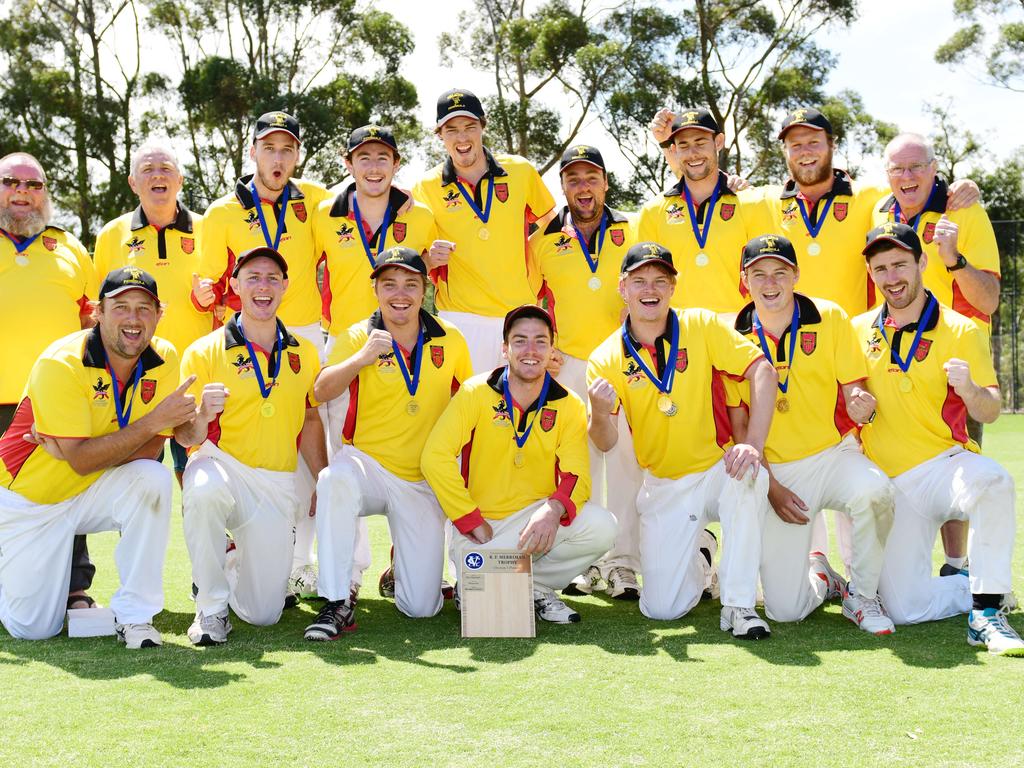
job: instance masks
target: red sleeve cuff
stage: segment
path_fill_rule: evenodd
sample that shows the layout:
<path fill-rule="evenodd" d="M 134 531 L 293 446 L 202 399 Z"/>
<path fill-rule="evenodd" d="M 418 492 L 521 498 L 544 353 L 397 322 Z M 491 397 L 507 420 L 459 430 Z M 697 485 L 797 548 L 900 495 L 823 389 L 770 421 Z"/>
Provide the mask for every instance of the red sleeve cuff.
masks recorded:
<path fill-rule="evenodd" d="M 575 518 L 577 513 L 577 509 L 569 494 L 557 489 L 554 494 L 548 498 L 553 501 L 560 501 L 565 508 L 565 512 L 560 519 L 560 525 L 567 527 L 572 523 Z"/>
<path fill-rule="evenodd" d="M 213 305 L 208 306 L 204 306 L 199 303 L 194 293 L 190 292 L 189 296 L 192 304 L 198 311 L 203 312 L 210 312 Z"/>
<path fill-rule="evenodd" d="M 478 507 L 471 512 L 457 519 L 453 520 L 453 524 L 462 534 L 467 535 L 474 529 L 484 523 L 484 520 L 481 512 Z"/>

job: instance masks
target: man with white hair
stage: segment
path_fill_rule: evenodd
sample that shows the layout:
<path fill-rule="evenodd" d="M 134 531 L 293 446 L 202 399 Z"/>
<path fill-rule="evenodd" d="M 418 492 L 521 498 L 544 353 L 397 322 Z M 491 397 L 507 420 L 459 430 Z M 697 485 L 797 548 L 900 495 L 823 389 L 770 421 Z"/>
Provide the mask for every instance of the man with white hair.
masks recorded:
<path fill-rule="evenodd" d="M 46 175 L 39 161 L 29 153 L 15 152 L 0 158 L 0 325 L 7 329 L 17 329 L 17 333 L 8 333 L 0 350 L 0 434 L 7 430 L 13 418 L 33 364 L 51 342 L 68 334 L 91 326 L 89 298 L 95 296 L 97 290 L 95 272 L 86 250 L 72 234 L 51 223 L 52 211 Z M 95 570 L 89 561 L 84 535 L 75 538 L 69 607 L 89 607 L 95 603 L 84 592 L 90 587 Z"/>
<path fill-rule="evenodd" d="M 166 307 L 157 329 L 157 335 L 170 341 L 180 355 L 188 345 L 213 329 L 211 315 L 198 310 L 189 299 L 193 274 L 198 272 L 199 249 L 198 242 L 200 216 L 188 210 L 178 199 L 184 179 L 176 156 L 168 140 L 148 141 L 133 152 L 128 184 L 139 199 L 138 208 L 106 223 L 97 237 L 94 258 L 97 273 L 103 274 L 120 267 L 134 265 L 154 275 L 162 289 Z M 184 449 L 172 440 L 170 446 L 179 485 L 187 457 Z"/>

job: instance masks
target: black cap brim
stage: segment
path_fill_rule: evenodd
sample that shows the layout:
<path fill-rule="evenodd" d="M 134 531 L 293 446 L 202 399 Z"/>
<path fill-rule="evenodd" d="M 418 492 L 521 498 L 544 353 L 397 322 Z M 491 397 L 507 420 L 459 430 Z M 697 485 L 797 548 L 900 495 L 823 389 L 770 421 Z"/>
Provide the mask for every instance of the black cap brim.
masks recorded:
<path fill-rule="evenodd" d="M 554 334 L 554 325 L 549 313 L 539 306 L 526 304 L 515 308 L 507 313 L 504 320 L 502 333 L 503 339 L 507 339 L 510 330 L 513 324 L 519 320 L 527 318 L 539 319 L 547 325 L 552 335 Z"/>

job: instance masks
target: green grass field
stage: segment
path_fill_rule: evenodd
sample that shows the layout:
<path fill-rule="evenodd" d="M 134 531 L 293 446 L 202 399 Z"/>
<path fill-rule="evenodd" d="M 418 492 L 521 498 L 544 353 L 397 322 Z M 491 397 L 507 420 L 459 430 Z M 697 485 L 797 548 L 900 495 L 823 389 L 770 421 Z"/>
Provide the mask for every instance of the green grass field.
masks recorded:
<path fill-rule="evenodd" d="M 705 602 L 680 621 L 657 623 L 641 618 L 636 605 L 594 597 L 573 601 L 584 621 L 574 626 L 539 625 L 537 640 L 461 640 L 457 613 L 450 602 L 434 620 L 408 620 L 376 594 L 375 583 L 387 555 L 386 522 L 373 518 L 374 559 L 357 612 L 359 631 L 335 643 L 310 644 L 300 637 L 316 604 L 287 611 L 278 626 L 258 629 L 237 622 L 227 647 L 193 650 L 184 634 L 192 618 L 189 564 L 176 514 L 165 574 L 167 609 L 155 621 L 164 636 L 164 648 L 129 653 L 109 638 L 19 643 L 0 631 L 0 766 L 326 766 L 536 766 L 813 765 L 1024 766 L 1024 659 L 995 658 L 966 644 L 964 618 L 900 629 L 894 636 L 879 639 L 856 630 L 833 603 L 801 624 L 773 624 L 769 642 L 741 642 L 718 630 L 718 605 Z M 986 452 L 1001 461 L 1018 480 L 1018 515 L 1024 483 L 1024 416 L 1006 416 L 986 430 Z M 92 593 L 105 605 L 115 586 L 111 552 L 114 534 L 89 537 L 99 572 Z M 1024 596 L 1023 535 L 1016 546 L 1015 591 Z M 1024 617 L 1017 611 L 1010 621 L 1024 633 Z"/>

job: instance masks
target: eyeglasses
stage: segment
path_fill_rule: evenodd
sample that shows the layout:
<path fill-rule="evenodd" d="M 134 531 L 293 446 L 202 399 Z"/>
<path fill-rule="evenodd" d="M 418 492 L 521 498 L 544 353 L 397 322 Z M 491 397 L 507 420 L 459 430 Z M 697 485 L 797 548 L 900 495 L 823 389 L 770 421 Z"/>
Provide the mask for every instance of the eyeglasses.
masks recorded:
<path fill-rule="evenodd" d="M 4 187 L 11 189 L 16 189 L 23 183 L 30 191 L 40 191 L 45 187 L 46 182 L 36 179 L 21 179 L 14 177 L 5 176 L 0 181 Z"/>
<path fill-rule="evenodd" d="M 902 176 L 909 172 L 912 175 L 917 175 L 921 173 L 931 165 L 931 161 L 924 163 L 914 163 L 907 166 L 891 166 L 887 167 L 886 171 L 889 176 L 896 177 Z"/>

